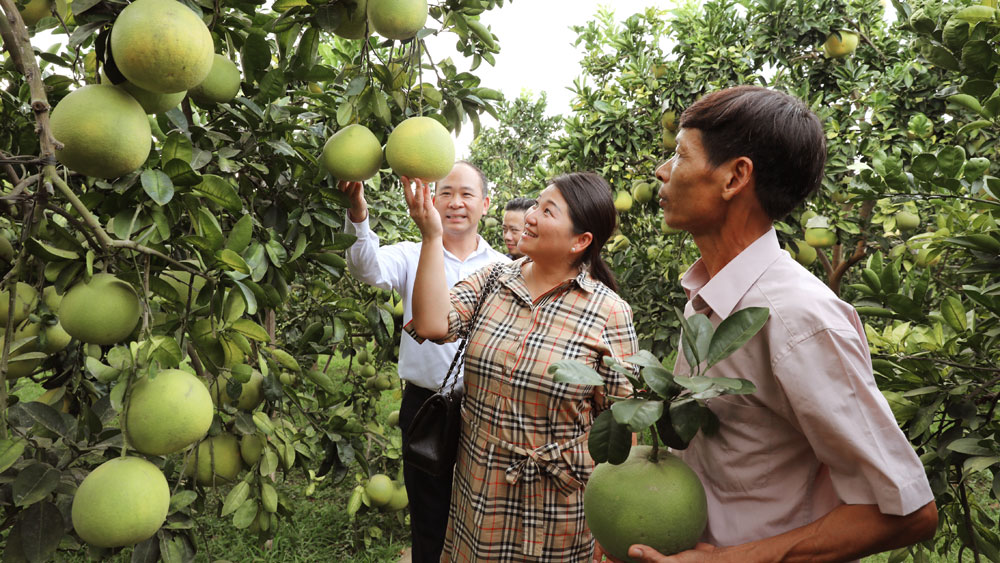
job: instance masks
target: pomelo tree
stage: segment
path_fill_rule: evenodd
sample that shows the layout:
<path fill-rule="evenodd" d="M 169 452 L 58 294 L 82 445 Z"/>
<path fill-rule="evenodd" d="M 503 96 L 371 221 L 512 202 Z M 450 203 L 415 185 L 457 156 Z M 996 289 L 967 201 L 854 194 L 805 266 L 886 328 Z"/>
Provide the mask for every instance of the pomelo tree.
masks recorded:
<path fill-rule="evenodd" d="M 352 125 L 365 126 L 381 147 L 398 124 L 419 116 L 450 132 L 494 109 L 499 94 L 481 84 L 474 70 L 498 51 L 496 39 L 478 16 L 503 4 L 502 0 L 462 0 L 440 3 L 408 2 L 406 38 L 393 18 L 393 3 L 380 2 L 378 21 L 397 38 L 381 37 L 368 22 L 365 2 L 281 0 L 275 3 L 76 0 L 70 12 L 49 10 L 28 26 L 19 14 L 26 2 L 0 0 L 0 240 L 0 272 L 4 301 L 0 365 L 0 494 L 5 503 L 4 559 L 35 561 L 51 559 L 58 549 L 79 550 L 88 539 L 66 527 L 75 490 L 93 469 L 114 459 L 143 458 L 166 477 L 172 495 L 165 523 L 126 542 L 90 541 L 94 558 L 139 540 L 134 559 L 191 560 L 198 548 L 196 519 L 209 511 L 208 497 L 220 500 L 217 515 L 266 539 L 292 512 L 281 490 L 292 474 L 309 491 L 320 483 L 355 489 L 372 475 L 398 470 L 399 430 L 377 423 L 375 406 L 382 390 L 364 387 L 371 368 L 393 360 L 399 332 L 391 298 L 346 276 L 343 252 L 354 240 L 342 233 L 347 202 L 321 160 L 327 140 Z M 140 412 L 151 400 L 132 396 L 171 369 L 189 373 L 214 392 L 213 416 L 204 440 L 202 422 L 184 436 L 188 444 L 151 447 L 167 439 Z M 387 163 L 365 168 L 374 226 L 388 242 L 414 234 Z M 453 60 L 429 51 L 424 40 L 430 34 L 449 34 L 472 70 L 462 72 Z M 74 339 L 64 348 L 52 345 L 62 320 Z M 373 503 L 360 493 L 346 507 L 353 514 Z M 95 89 L 101 94 L 73 107 L 72 99 Z M 334 355 L 350 359 L 346 368 L 331 368 Z M 368 541 L 380 532 L 371 525 L 358 533 Z M 127 415 L 136 427 L 132 438 L 121 427 Z M 394 489 L 393 508 L 406 504 Z M 145 457 L 130 441 L 142 442 Z"/>

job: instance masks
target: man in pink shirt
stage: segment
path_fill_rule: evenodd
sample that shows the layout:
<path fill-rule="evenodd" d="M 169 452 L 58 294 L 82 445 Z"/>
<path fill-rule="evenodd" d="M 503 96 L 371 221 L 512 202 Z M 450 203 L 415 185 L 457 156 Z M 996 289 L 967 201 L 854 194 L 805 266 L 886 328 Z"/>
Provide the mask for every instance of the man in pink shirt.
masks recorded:
<path fill-rule="evenodd" d="M 641 561 L 761 561 L 847 561 L 932 538 L 937 524 L 937 510 L 923 467 L 876 386 L 863 326 L 856 312 L 780 248 L 772 222 L 786 216 L 821 184 L 826 154 L 824 131 L 818 119 L 800 100 L 774 90 L 745 86 L 714 92 L 689 107 L 681 117 L 675 155 L 656 170 L 662 183 L 659 194 L 667 225 L 690 232 L 702 255 L 681 280 L 689 300 L 684 314 L 704 313 L 717 325 L 731 313 L 747 307 L 767 307 L 771 314 L 763 329 L 741 349 L 709 371 L 710 376 L 747 378 L 757 386 L 756 394 L 717 397 L 707 402 L 720 421 L 719 431 L 709 437 L 700 433 L 680 455 L 703 479 L 709 503 L 708 525 L 702 543 L 692 550 L 666 558 L 647 546 L 633 546 L 628 554 Z M 690 370 L 681 355 L 675 371 L 682 374 Z"/>

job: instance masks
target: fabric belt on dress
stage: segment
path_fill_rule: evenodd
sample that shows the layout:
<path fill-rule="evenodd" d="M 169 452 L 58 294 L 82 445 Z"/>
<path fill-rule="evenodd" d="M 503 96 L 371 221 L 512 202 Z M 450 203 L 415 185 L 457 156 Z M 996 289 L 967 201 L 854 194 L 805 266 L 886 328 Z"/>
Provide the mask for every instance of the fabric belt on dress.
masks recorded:
<path fill-rule="evenodd" d="M 578 446 L 588 434 L 582 433 L 571 440 L 560 444 L 554 442 L 548 443 L 531 450 L 509 443 L 488 433 L 477 424 L 472 424 L 471 417 L 463 404 L 462 413 L 466 421 L 476 429 L 476 434 L 490 444 L 508 451 L 520 457 L 510 464 L 505 471 L 505 480 L 512 486 L 524 481 L 524 512 L 523 516 L 524 536 L 522 551 L 527 556 L 538 557 L 542 555 L 543 542 L 541 537 L 543 530 L 544 493 L 538 489 L 542 471 L 557 480 L 563 490 L 572 491 L 582 487 L 583 483 L 575 478 L 558 464 L 562 452 Z"/>

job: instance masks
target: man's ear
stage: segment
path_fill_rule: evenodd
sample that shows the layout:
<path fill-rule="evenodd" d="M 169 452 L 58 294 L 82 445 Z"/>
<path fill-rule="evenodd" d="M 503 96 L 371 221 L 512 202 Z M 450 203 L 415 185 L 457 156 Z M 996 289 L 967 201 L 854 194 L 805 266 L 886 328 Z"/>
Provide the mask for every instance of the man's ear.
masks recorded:
<path fill-rule="evenodd" d="M 727 169 L 728 178 L 725 186 L 722 195 L 725 200 L 730 200 L 753 184 L 754 174 L 753 162 L 748 156 L 741 156 L 733 159 L 724 165 Z"/>
<path fill-rule="evenodd" d="M 485 196 L 484 199 L 483 214 L 485 215 L 487 212 L 490 206 L 491 200 L 489 196 Z"/>

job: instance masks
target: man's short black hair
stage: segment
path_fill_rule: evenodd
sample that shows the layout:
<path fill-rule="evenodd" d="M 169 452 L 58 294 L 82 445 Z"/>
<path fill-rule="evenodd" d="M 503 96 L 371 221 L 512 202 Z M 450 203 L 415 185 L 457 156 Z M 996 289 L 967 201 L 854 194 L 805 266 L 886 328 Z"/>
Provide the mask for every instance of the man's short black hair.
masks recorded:
<path fill-rule="evenodd" d="M 507 202 L 504 211 L 526 211 L 536 204 L 536 199 L 521 197 L 516 197 Z"/>
<path fill-rule="evenodd" d="M 744 155 L 752 160 L 757 198 L 764 210 L 772 220 L 782 219 L 821 185 L 826 161 L 826 142 L 823 128 L 817 116 L 799 99 L 778 91 L 755 86 L 739 86 L 708 94 L 687 108 L 680 117 L 680 128 L 700 130 L 703 147 L 711 164 L 715 166 Z"/>

